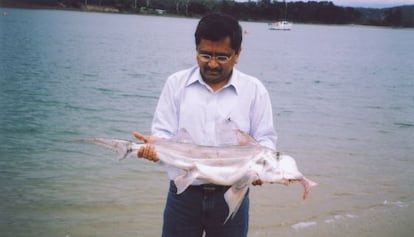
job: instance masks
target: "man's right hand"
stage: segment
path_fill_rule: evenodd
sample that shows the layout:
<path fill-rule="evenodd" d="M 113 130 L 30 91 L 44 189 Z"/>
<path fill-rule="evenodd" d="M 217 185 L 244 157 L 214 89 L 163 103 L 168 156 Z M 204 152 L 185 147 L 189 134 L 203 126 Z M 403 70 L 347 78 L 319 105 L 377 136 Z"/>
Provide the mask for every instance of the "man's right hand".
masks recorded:
<path fill-rule="evenodd" d="M 139 158 L 143 158 L 156 162 L 160 159 L 159 158 L 154 146 L 150 144 L 159 139 L 154 137 L 144 135 L 138 132 L 134 132 L 133 134 L 135 137 L 136 138 L 142 141 L 147 144 L 144 146 L 143 146 L 138 150 L 137 155 Z"/>

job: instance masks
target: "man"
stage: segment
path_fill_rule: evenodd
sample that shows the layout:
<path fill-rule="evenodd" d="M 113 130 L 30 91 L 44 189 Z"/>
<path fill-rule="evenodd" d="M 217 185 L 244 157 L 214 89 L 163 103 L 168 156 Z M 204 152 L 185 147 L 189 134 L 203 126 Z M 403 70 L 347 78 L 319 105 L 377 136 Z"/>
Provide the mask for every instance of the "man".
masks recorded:
<path fill-rule="evenodd" d="M 242 30 L 237 20 L 230 16 L 218 13 L 213 13 L 204 17 L 199 21 L 195 34 L 197 66 L 176 73 L 170 76 L 164 86 L 154 115 L 152 127 L 152 136 L 148 137 L 138 133 L 133 134 L 138 138 L 149 144 L 137 152 L 138 156 L 157 161 L 158 157 L 155 149 L 150 144 L 153 140 L 161 138 L 174 138 L 181 129 L 185 129 L 197 145 L 218 146 L 221 139 L 220 125 L 230 121 L 262 145 L 275 149 L 276 139 L 276 133 L 273 126 L 272 108 L 268 92 L 259 80 L 243 73 L 233 67 L 238 61 L 241 52 Z M 181 194 L 176 195 L 177 187 L 170 181 L 170 187 L 164 212 L 163 237 L 201 237 L 204 231 L 206 237 L 236 237 L 247 236 L 248 229 L 249 207 L 249 197 L 247 193 L 236 215 L 223 225 L 228 213 L 228 209 L 224 199 L 224 194 L 229 187 L 203 183 L 199 179 Z M 169 167 L 168 173 L 171 180 L 183 171 Z M 260 179 L 253 184 L 262 184 Z"/>

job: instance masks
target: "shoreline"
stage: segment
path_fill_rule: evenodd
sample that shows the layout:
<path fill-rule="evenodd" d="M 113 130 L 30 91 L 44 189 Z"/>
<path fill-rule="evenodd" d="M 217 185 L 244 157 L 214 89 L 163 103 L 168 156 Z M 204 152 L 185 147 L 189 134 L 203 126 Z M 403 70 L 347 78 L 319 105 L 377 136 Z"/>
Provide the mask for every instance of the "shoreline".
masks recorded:
<path fill-rule="evenodd" d="M 34 4 L 16 3 L 11 3 L 7 1 L 5 2 L 1 2 L 0 5 L 1 8 L 5 8 L 26 9 L 37 9 L 42 10 L 40 9 L 51 10 L 66 10 L 81 11 L 94 12 L 115 13 L 135 13 L 133 12 L 123 12 L 121 11 L 117 8 L 109 6 L 102 6 L 94 5 L 88 4 L 90 5 L 84 5 L 82 4 L 79 8 L 77 7 L 69 7 L 61 3 L 55 6 L 41 5 Z"/>
<path fill-rule="evenodd" d="M 159 9 L 145 8 L 138 8 L 133 11 L 124 10 L 111 6 L 102 6 L 90 4 L 86 5 L 82 4 L 78 7 L 69 7 L 62 3 L 58 3 L 57 5 L 45 5 L 35 4 L 17 3 L 10 0 L 4 0 L 0 2 L 0 8 L 30 9 L 37 10 L 66 10 L 70 11 L 91 12 L 103 13 L 126 14 L 137 15 L 160 16 L 171 17 L 184 18 L 188 18 L 193 19 L 202 17 L 202 15 L 196 15 L 196 14 L 189 16 L 182 15 L 170 13 L 166 13 L 165 11 Z M 360 24 L 356 23 L 342 24 L 328 24 L 312 22 L 299 22 L 291 21 L 292 23 L 297 24 L 310 24 L 333 25 L 351 25 L 366 26 L 379 27 L 409 29 L 414 27 L 400 26 L 379 25 L 375 24 Z M 250 19 L 248 20 L 242 20 L 240 21 L 252 22 L 267 23 L 271 23 L 274 21 L 260 20 L 256 20 Z M 2 16 L 7 16 L 7 11 L 2 11 Z"/>
<path fill-rule="evenodd" d="M 198 15 L 188 16 L 179 15 L 175 14 L 167 13 L 160 14 L 153 11 L 145 11 L 143 12 L 138 9 L 135 11 L 121 11 L 120 9 L 113 7 L 109 6 L 87 5 L 88 6 L 82 5 L 79 8 L 75 7 L 68 7 L 62 3 L 58 6 L 50 6 L 31 4 L 22 4 L 20 3 L 6 4 L 11 2 L 6 1 L 6 3 L 0 1 L 0 8 L 20 9 L 37 10 L 53 10 L 70 11 L 89 12 L 102 13 L 123 14 L 136 15 L 159 16 L 169 17 L 186 18 L 193 18 L 202 17 Z M 7 16 L 7 11 L 2 10 L 3 16 Z"/>

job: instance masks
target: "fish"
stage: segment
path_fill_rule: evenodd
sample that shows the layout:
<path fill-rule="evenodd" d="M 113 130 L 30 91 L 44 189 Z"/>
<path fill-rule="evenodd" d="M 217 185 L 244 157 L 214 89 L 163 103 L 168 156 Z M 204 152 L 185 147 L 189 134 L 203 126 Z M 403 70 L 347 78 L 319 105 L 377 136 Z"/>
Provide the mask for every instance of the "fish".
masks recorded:
<path fill-rule="evenodd" d="M 174 167 L 185 171 L 177 176 L 173 180 L 177 188 L 177 195 L 183 192 L 196 180 L 200 180 L 212 184 L 230 186 L 224 195 L 229 211 L 228 215 L 224 222 L 225 223 L 236 214 L 250 185 L 256 180 L 260 180 L 264 183 L 275 183 L 287 185 L 294 182 L 300 182 L 304 188 L 303 199 L 307 198 L 311 188 L 319 184 L 307 178 L 298 170 L 296 162 L 292 157 L 284 153 L 262 146 L 249 136 L 240 131 L 237 131 L 238 141 L 242 141 L 243 145 L 228 144 L 217 146 L 206 146 L 194 144 L 190 139 L 160 139 L 150 144 L 154 146 L 159 158 L 158 162 L 166 167 Z M 119 154 L 119 160 L 136 157 L 139 149 L 147 144 L 136 143 L 130 140 L 97 138 L 87 138 L 78 140 L 78 141 L 100 145 L 111 149 Z"/>

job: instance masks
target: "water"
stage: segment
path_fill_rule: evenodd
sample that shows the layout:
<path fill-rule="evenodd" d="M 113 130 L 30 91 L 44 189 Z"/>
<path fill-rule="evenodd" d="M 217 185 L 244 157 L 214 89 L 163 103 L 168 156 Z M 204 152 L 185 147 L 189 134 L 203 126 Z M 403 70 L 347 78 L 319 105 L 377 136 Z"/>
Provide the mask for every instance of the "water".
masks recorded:
<path fill-rule="evenodd" d="M 164 171 L 150 162 L 134 160 L 118 162 L 110 151 L 93 146 L 73 143 L 74 139 L 89 137 L 114 137 L 132 139 L 132 131 L 149 132 L 152 114 L 164 81 L 171 72 L 192 66 L 195 62 L 194 32 L 197 19 L 73 12 L 68 11 L 0 9 L 9 13 L 0 19 L 0 232 L 4 236 L 159 236 L 168 179 Z M 291 32 L 268 31 L 266 24 L 241 22 L 245 31 L 243 49 L 238 68 L 261 79 L 268 88 L 273 102 L 276 127 L 279 135 L 278 148 L 294 156 L 303 172 L 320 184 L 306 201 L 301 201 L 301 188 L 298 184 L 289 186 L 273 185 L 252 188 L 250 236 L 412 236 L 414 216 L 414 77 L 413 30 L 349 26 L 295 25 Z"/>

